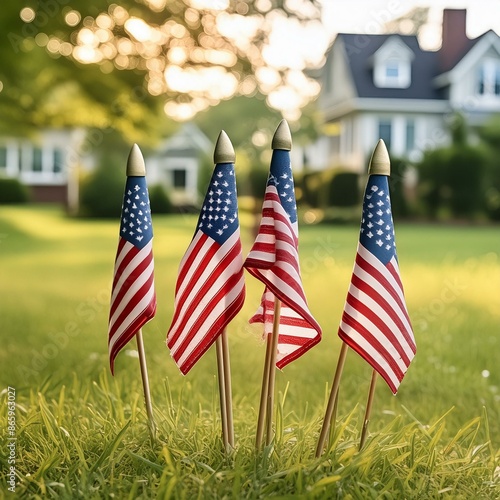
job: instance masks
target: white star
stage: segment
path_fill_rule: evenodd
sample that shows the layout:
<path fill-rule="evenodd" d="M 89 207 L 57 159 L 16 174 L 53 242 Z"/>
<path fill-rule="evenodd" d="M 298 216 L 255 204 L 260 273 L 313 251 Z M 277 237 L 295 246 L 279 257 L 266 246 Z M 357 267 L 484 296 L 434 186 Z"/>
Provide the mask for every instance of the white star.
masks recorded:
<path fill-rule="evenodd" d="M 376 213 L 378 214 L 376 215 L 382 216 L 383 215 L 383 211 L 382 210 L 378 210 Z"/>
<path fill-rule="evenodd" d="M 227 217 L 226 216 L 224 213 L 221 217 L 222 220 L 225 221 Z"/>
<path fill-rule="evenodd" d="M 371 203 L 370 203 L 366 206 L 369 208 L 373 208 L 375 206 Z"/>
<path fill-rule="evenodd" d="M 386 235 L 386 240 L 390 241 L 392 238 L 390 234 Z"/>
<path fill-rule="evenodd" d="M 223 191 L 220 189 L 219 188 L 216 192 L 216 194 L 220 196 L 221 195 L 223 194 Z"/>
<path fill-rule="evenodd" d="M 374 192 L 378 191 L 378 187 L 374 185 L 372 187 L 371 185 L 371 190 Z"/>
<path fill-rule="evenodd" d="M 227 223 L 226 225 L 225 223 L 223 226 L 223 229 L 227 229 L 228 227 Z"/>
<path fill-rule="evenodd" d="M 379 235 L 379 236 L 383 234 L 383 231 L 380 229 L 376 231 L 377 235 Z"/>
<path fill-rule="evenodd" d="M 135 184 L 134 189 L 136 192 L 140 190 L 140 188 L 137 184 L 136 186 Z"/>
<path fill-rule="evenodd" d="M 379 207 L 384 205 L 384 202 L 380 200 L 377 202 L 377 204 Z"/>
<path fill-rule="evenodd" d="M 131 203 L 131 200 L 128 198 L 127 197 L 126 203 L 129 204 Z"/>
<path fill-rule="evenodd" d="M 380 195 L 378 196 L 383 196 L 384 195 L 384 191 L 382 190 L 376 194 Z"/>
<path fill-rule="evenodd" d="M 383 223 L 385 222 L 381 219 L 380 219 L 375 223 L 379 225 L 385 224 Z"/>
<path fill-rule="evenodd" d="M 218 229 L 220 230 L 217 230 L 217 234 L 222 235 L 223 233 L 222 229 Z"/>
<path fill-rule="evenodd" d="M 374 225 L 370 222 L 368 222 L 367 226 L 368 228 L 372 228 L 373 226 Z"/>
<path fill-rule="evenodd" d="M 214 181 L 213 185 L 217 187 L 219 185 L 218 181 Z"/>
<path fill-rule="evenodd" d="M 227 205 L 228 203 L 228 205 L 232 203 L 230 198 L 226 198 L 228 199 L 224 200 Z"/>
<path fill-rule="evenodd" d="M 215 200 L 211 197 L 209 200 L 209 202 L 211 205 L 214 201 Z"/>
<path fill-rule="evenodd" d="M 387 214 L 390 214 L 391 211 L 389 207 L 386 211 Z"/>
<path fill-rule="evenodd" d="M 130 222 L 129 224 L 129 228 L 130 226 L 131 228 L 135 226 L 134 225 L 133 222 Z"/>
<path fill-rule="evenodd" d="M 226 212 L 230 211 L 228 210 L 230 209 L 226 206 L 222 208 L 224 209 L 223 210 Z"/>
<path fill-rule="evenodd" d="M 374 237 L 373 236 L 373 233 L 371 233 L 371 230 L 368 234 L 367 232 L 367 236 L 370 238 Z"/>
<path fill-rule="evenodd" d="M 369 217 L 367 218 L 372 218 L 373 216 L 373 215 L 370 211 L 367 216 Z"/>
<path fill-rule="evenodd" d="M 209 229 L 213 227 L 212 224 L 209 223 L 207 226 L 208 229 L 209 227 Z"/>
<path fill-rule="evenodd" d="M 292 197 L 290 197 L 286 200 L 289 202 L 292 202 L 293 201 Z"/>
<path fill-rule="evenodd" d="M 388 230 L 392 229 L 391 228 L 390 225 L 386 225 L 385 229 Z"/>
<path fill-rule="evenodd" d="M 391 249 L 391 245 L 386 245 L 385 249 L 386 247 L 386 250 L 390 250 Z"/>
<path fill-rule="evenodd" d="M 217 175 L 220 179 L 223 175 L 223 174 L 220 170 L 217 174 Z"/>
<path fill-rule="evenodd" d="M 382 240 L 377 240 L 376 243 L 380 248 L 383 244 Z"/>
<path fill-rule="evenodd" d="M 137 235 L 136 240 L 140 241 L 145 237 L 141 235 L 142 236 L 138 236 Z"/>
<path fill-rule="evenodd" d="M 225 187 L 228 187 L 230 185 L 226 182 L 228 181 L 225 181 L 221 184 Z"/>

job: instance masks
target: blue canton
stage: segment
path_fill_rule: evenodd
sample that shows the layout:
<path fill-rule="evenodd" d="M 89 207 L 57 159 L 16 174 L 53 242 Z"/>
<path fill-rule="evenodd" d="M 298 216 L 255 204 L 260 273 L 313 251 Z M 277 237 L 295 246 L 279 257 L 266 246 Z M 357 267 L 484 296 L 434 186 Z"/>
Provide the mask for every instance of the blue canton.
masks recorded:
<path fill-rule="evenodd" d="M 239 226 L 236 184 L 234 172 L 234 165 L 227 163 L 216 164 L 202 208 L 198 222 L 198 229 L 221 245 L 230 237 Z"/>
<path fill-rule="evenodd" d="M 383 263 L 387 264 L 393 256 L 396 256 L 396 250 L 389 192 L 388 177 L 383 175 L 370 175 L 367 183 L 363 205 L 362 219 L 360 233 L 360 243 Z"/>
<path fill-rule="evenodd" d="M 122 216 L 120 230 L 120 236 L 139 248 L 143 248 L 153 238 L 151 215 L 148 192 L 145 177 L 128 177 L 126 184 L 123 204 L 122 209 Z"/>
<path fill-rule="evenodd" d="M 267 184 L 270 185 L 275 185 L 279 195 L 281 203 L 292 223 L 297 222 L 297 210 L 295 196 L 293 175 L 292 171 L 289 151 L 283 150 L 273 150 L 269 177 Z"/>

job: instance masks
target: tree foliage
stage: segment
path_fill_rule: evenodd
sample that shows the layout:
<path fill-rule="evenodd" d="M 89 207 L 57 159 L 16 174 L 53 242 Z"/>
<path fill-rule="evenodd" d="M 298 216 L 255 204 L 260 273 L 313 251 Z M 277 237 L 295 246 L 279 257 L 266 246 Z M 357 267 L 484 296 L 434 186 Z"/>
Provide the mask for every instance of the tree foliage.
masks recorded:
<path fill-rule="evenodd" d="M 20 5 L 16 2 L 7 2 L 2 8 L 0 50 L 1 57 L 0 74 L 0 112 L 4 120 L 0 127 L 4 129 L 27 124 L 33 128 L 50 125 L 61 127 L 86 126 L 113 127 L 129 138 L 146 140 L 157 127 L 158 112 L 163 110 L 173 118 L 186 118 L 235 94 L 250 95 L 260 92 L 267 95 L 287 88 L 299 90 L 307 99 L 317 91 L 316 84 L 302 71 L 315 62 L 308 53 L 295 54 L 296 61 L 292 66 L 288 61 L 277 62 L 270 51 L 278 29 L 284 26 L 297 29 L 318 30 L 320 14 L 318 0 L 269 0 L 265 1 L 191 0 L 178 1 L 156 0 L 122 0 L 119 5 L 103 0 L 41 0 Z"/>

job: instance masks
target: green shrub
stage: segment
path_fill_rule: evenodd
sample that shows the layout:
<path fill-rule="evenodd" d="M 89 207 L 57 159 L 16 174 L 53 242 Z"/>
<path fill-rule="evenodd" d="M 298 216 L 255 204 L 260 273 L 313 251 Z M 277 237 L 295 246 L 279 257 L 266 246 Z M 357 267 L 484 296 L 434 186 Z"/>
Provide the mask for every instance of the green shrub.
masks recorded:
<path fill-rule="evenodd" d="M 152 214 L 168 214 L 173 212 L 173 206 L 166 190 L 161 184 L 157 184 L 149 187 L 149 194 L 151 210 Z"/>
<path fill-rule="evenodd" d="M 335 207 L 349 207 L 357 205 L 360 201 L 359 176 L 357 173 L 351 172 L 339 172 L 334 174 L 329 183 L 325 184 L 328 190 L 327 205 Z"/>
<path fill-rule="evenodd" d="M 487 161 L 483 150 L 479 147 L 462 144 L 427 152 L 422 161 L 417 167 L 419 171 L 419 194 L 428 215 L 435 218 L 441 212 L 445 211 L 456 217 L 469 217 L 486 208 L 485 188 L 486 180 L 486 167 Z"/>
<path fill-rule="evenodd" d="M 92 217 L 118 217 L 120 216 L 124 190 L 126 180 L 123 162 L 123 158 L 117 158 L 112 155 L 104 154 L 98 167 L 92 173 L 89 177 L 83 181 L 81 188 L 80 203 L 82 215 Z"/>
<path fill-rule="evenodd" d="M 0 204 L 9 204 L 26 203 L 30 197 L 28 188 L 21 183 L 18 179 L 10 178 L 0 178 Z"/>

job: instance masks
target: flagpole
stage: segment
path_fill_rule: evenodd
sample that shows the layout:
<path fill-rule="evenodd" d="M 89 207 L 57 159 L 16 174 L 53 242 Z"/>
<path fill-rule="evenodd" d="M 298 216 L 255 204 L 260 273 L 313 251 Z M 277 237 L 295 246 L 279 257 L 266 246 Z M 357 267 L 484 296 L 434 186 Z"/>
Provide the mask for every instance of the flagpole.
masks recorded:
<path fill-rule="evenodd" d="M 146 411 L 148 418 L 148 427 L 153 444 L 156 440 L 156 424 L 155 424 L 152 406 L 147 368 L 144 346 L 142 334 L 142 329 L 139 329 L 136 335 L 142 381 L 145 400 Z"/>
<path fill-rule="evenodd" d="M 150 390 L 146 359 L 142 331 L 141 327 L 136 334 L 136 339 L 138 351 L 143 388 L 146 410 L 148 418 L 148 427 L 152 443 L 154 443 L 156 439 L 156 426 L 153 413 Z M 126 173 L 127 177 L 145 177 L 146 173 L 144 158 L 137 144 L 134 144 L 130 152 L 127 160 Z"/>
<path fill-rule="evenodd" d="M 224 359 L 222 339 L 222 334 L 217 337 L 216 342 L 217 365 L 218 369 L 218 380 L 220 400 L 220 406 L 222 430 L 222 435 L 224 448 L 227 452 L 229 448 L 228 428 L 227 415 L 226 382 L 224 366 Z"/>
<path fill-rule="evenodd" d="M 375 391 L 377 378 L 377 374 L 376 370 L 373 370 L 370 385 L 367 403 L 365 413 L 363 426 L 360 441 L 359 450 L 361 451 L 365 443 L 368 429 Z"/>
<path fill-rule="evenodd" d="M 343 342 L 340 352 L 336 370 L 333 381 L 328 403 L 327 406 L 320 433 L 316 450 L 316 458 L 318 458 L 322 455 L 334 411 L 337 404 L 337 398 L 340 381 L 348 348 L 347 344 Z"/>
<path fill-rule="evenodd" d="M 223 368 L 224 372 L 225 391 L 227 431 L 228 441 L 230 447 L 234 448 L 235 444 L 234 439 L 234 429 L 232 403 L 232 393 L 231 374 L 229 350 L 226 328 L 224 329 L 221 335 Z"/>
<path fill-rule="evenodd" d="M 269 334 L 266 339 L 266 351 L 263 374 L 259 411 L 256 435 L 256 449 L 259 450 L 262 446 L 264 430 L 266 418 L 267 397 L 268 397 L 269 380 L 272 346 L 272 339 Z"/>
<path fill-rule="evenodd" d="M 278 343 L 279 339 L 279 327 L 280 321 L 281 301 L 275 296 L 274 310 L 273 327 L 271 341 L 271 351 L 269 365 L 269 376 L 267 396 L 266 425 L 266 445 L 268 446 L 272 440 L 272 428 L 274 409 L 275 377 L 276 371 L 275 367 L 276 363 Z"/>

